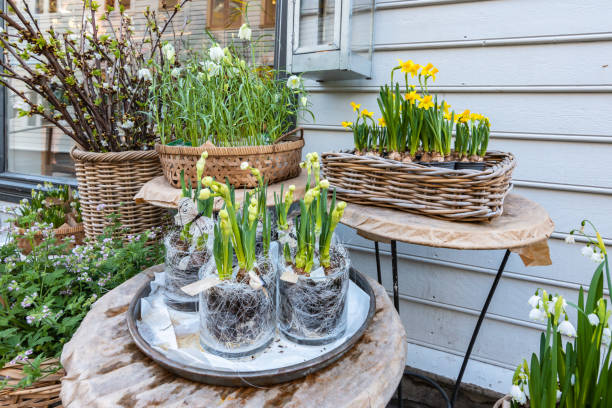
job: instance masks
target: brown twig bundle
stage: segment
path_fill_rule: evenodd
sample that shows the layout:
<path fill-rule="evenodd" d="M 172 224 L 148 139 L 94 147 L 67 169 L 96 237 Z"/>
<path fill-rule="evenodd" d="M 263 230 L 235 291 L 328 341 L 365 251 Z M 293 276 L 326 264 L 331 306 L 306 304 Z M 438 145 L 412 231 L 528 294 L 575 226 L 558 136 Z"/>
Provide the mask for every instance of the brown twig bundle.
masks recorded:
<path fill-rule="evenodd" d="M 146 21 L 145 29 L 141 38 L 135 38 L 131 18 L 120 8 L 118 21 L 114 25 L 110 14 L 114 11 L 110 6 L 98 19 L 95 14 L 100 5 L 90 0 L 85 0 L 81 17 L 81 33 L 77 34 L 69 31 L 57 33 L 52 26 L 42 30 L 25 1 L 21 7 L 17 5 L 17 0 L 7 0 L 8 10 L 0 10 L 0 17 L 8 30 L 0 32 L 0 45 L 3 49 L 4 58 L 0 60 L 0 82 L 23 100 L 20 115 L 40 115 L 63 131 L 85 150 L 99 152 L 137 150 L 147 150 L 153 147 L 156 138 L 153 123 L 146 111 L 151 75 L 147 67 L 154 60 L 163 60 L 162 37 L 175 15 L 188 0 L 184 0 L 173 9 L 162 27 L 158 25 L 155 13 L 147 9 L 144 13 Z M 37 104 L 15 85 L 14 80 L 24 83 L 26 88 L 41 96 L 46 104 Z M 106 22 L 110 34 L 102 34 L 97 19 Z"/>

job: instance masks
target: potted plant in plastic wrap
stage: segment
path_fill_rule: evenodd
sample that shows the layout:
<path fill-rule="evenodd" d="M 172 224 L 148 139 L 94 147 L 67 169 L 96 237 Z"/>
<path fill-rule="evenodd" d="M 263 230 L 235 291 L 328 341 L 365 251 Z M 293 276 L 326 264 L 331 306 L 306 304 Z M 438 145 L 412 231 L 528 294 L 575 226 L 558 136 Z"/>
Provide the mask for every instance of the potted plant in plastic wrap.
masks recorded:
<path fill-rule="evenodd" d="M 347 250 L 335 239 L 334 231 L 343 214 L 346 202 L 336 202 L 335 191 L 328 206 L 328 180 L 318 180 L 318 172 L 315 172 L 315 178 L 312 189 L 308 180 L 304 199 L 300 201 L 300 213 L 295 222 L 296 243 L 285 242 L 283 248 L 282 270 L 278 280 L 279 300 L 279 324 L 281 332 L 289 339 L 300 344 L 326 344 L 338 338 L 345 332 L 347 323 L 346 308 L 350 264 Z M 314 153 L 304 164 L 310 171 L 311 167 L 318 168 L 318 156 Z"/>
<path fill-rule="evenodd" d="M 246 192 L 241 207 L 236 204 L 233 189 L 229 183 L 222 184 L 209 177 L 203 178 L 203 183 L 207 188 L 204 194 L 213 197 L 221 197 L 225 203 L 224 207 L 219 213 L 218 221 L 214 227 L 214 238 L 212 244 L 213 256 L 200 272 L 201 281 L 197 282 L 199 295 L 200 333 L 200 343 L 204 349 L 214 354 L 229 358 L 235 358 L 251 355 L 267 347 L 274 337 L 275 329 L 276 292 L 274 283 L 277 269 L 277 247 L 270 242 L 271 221 L 266 208 L 266 187 L 258 169 L 252 168 L 245 163 L 241 169 L 248 170 L 258 179 L 258 187 L 252 192 Z"/>
<path fill-rule="evenodd" d="M 179 201 L 175 222 L 179 229 L 174 231 L 167 235 L 164 241 L 166 251 L 165 264 L 164 297 L 167 305 L 176 309 L 195 310 L 197 305 L 197 298 L 186 294 L 181 288 L 198 280 L 198 274 L 200 269 L 210 257 L 210 252 L 207 245 L 209 236 L 213 228 L 212 212 L 213 208 L 213 199 L 208 189 L 202 189 L 199 182 L 193 190 L 190 180 L 187 184 L 182 173 L 182 197 Z M 201 178 L 206 162 L 207 153 L 203 152 L 196 165 L 198 177 Z"/>

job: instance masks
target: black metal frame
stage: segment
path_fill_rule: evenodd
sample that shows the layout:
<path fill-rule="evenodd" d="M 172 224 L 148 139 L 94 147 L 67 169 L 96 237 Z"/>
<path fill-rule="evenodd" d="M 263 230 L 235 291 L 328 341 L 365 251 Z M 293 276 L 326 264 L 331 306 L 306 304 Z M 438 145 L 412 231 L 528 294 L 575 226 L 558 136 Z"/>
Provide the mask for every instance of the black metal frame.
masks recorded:
<path fill-rule="evenodd" d="M 471 355 L 474 345 L 479 333 L 481 326 L 506 265 L 510 254 L 509 248 L 505 253 L 482 309 L 480 313 L 458 375 L 450 398 L 438 383 L 434 380 L 423 375 L 406 370 L 403 375 L 416 377 L 427 382 L 435 388 L 442 396 L 445 400 L 448 408 L 452 408 L 456 402 L 464 373 Z M 399 306 L 399 290 L 398 277 L 397 254 L 397 244 L 395 240 L 390 241 L 392 264 L 393 302 L 397 312 L 400 313 Z M 380 263 L 379 242 L 374 240 L 378 283 L 382 285 L 382 277 Z M 402 390 L 401 381 L 397 391 L 398 407 L 402 408 Z"/>

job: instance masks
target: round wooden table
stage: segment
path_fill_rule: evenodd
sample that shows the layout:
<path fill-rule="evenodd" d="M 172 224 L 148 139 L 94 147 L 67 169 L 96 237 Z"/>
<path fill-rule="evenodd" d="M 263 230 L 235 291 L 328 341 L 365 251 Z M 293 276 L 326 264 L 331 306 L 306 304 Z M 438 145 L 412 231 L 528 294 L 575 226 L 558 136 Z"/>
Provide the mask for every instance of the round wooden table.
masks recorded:
<path fill-rule="evenodd" d="M 389 243 L 391 248 L 393 292 L 394 306 L 399 311 L 399 291 L 396 241 L 433 247 L 472 250 L 482 250 L 505 249 L 506 251 L 481 310 L 453 390 L 451 398 L 432 380 L 428 381 L 441 392 L 446 401 L 448 407 L 452 407 L 457 397 L 465 370 L 484 318 L 511 252 L 519 253 L 526 266 L 550 264 L 549 251 L 547 241 L 554 229 L 554 225 L 545 209 L 535 202 L 516 194 L 509 194 L 504 201 L 504 210 L 502 215 L 488 222 L 461 222 L 444 220 L 387 208 L 367 206 L 349 203 L 344 213 L 342 223 L 357 230 L 358 234 L 375 242 L 375 251 L 378 279 L 378 283 L 382 280 L 380 267 L 379 242 Z M 401 387 L 398 391 L 398 398 L 401 407 Z"/>
<path fill-rule="evenodd" d="M 174 407 L 337 407 L 384 407 L 391 398 L 403 375 L 407 345 L 405 332 L 398 315 L 383 287 L 374 281 L 369 280 L 376 296 L 376 312 L 370 325 L 358 343 L 339 360 L 328 367 L 301 379 L 269 387 L 243 387 L 237 388 L 205 385 L 180 378 L 164 370 L 139 351 L 128 332 L 126 318 L 129 303 L 136 290 L 156 272 L 163 269 L 159 264 L 143 272 L 111 291 L 96 302 L 69 343 L 63 349 L 61 360 L 67 374 L 62 380 L 61 400 L 65 407 L 149 407 L 153 406 Z"/>

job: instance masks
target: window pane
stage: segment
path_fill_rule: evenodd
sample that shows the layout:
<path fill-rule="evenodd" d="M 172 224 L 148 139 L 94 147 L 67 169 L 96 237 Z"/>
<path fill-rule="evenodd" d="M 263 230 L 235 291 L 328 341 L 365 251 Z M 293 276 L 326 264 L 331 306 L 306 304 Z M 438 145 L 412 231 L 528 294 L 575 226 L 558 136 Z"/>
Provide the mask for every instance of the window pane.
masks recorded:
<path fill-rule="evenodd" d="M 334 34 L 334 22 L 335 0 L 300 0 L 300 7 L 299 42 L 299 47 L 311 47 L 321 45 L 328 45 L 333 44 Z"/>
<path fill-rule="evenodd" d="M 41 14 L 44 13 L 44 0 L 36 0 L 35 3 L 35 11 L 37 14 Z"/>
<path fill-rule="evenodd" d="M 49 7 L 48 12 L 51 13 L 56 13 L 57 11 L 57 0 L 49 0 Z"/>
<path fill-rule="evenodd" d="M 209 11 L 210 13 L 208 26 L 214 28 L 224 28 L 226 24 L 226 0 L 210 0 L 210 4 Z"/>
<path fill-rule="evenodd" d="M 262 25 L 267 26 L 275 26 L 276 6 L 276 0 L 264 0 L 264 7 L 262 11 L 263 13 Z"/>

